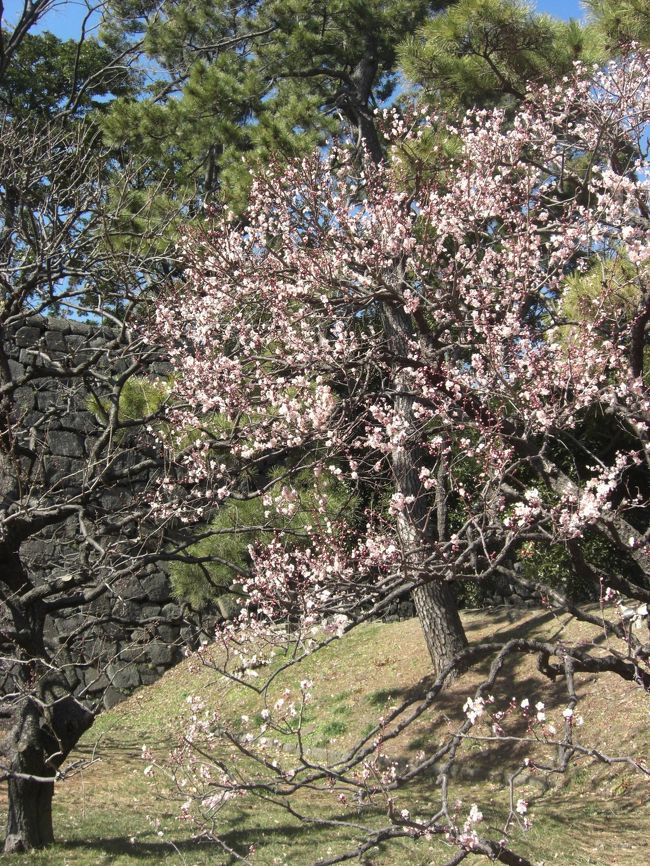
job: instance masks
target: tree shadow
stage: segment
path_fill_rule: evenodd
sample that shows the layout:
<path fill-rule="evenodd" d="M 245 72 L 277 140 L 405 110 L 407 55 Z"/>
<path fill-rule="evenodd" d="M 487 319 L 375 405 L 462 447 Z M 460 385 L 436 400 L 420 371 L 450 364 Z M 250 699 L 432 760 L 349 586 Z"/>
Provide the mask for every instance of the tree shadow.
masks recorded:
<path fill-rule="evenodd" d="M 183 853 L 194 850 L 199 842 L 194 839 L 170 840 L 171 841 L 157 840 L 146 841 L 138 838 L 138 836 L 149 835 L 150 831 L 145 834 L 136 834 L 131 837 L 122 836 L 75 839 L 67 839 L 65 843 L 66 850 L 70 849 L 83 850 L 94 850 L 112 858 L 101 862 L 108 864 L 118 857 L 128 856 L 132 858 L 151 861 L 162 860 L 176 851 Z"/>
<path fill-rule="evenodd" d="M 222 859 L 211 859 L 215 866 L 236 861 L 218 841 L 199 837 L 179 839 L 169 838 L 149 841 L 138 837 L 150 835 L 151 830 L 131 837 L 119 836 L 65 840 L 65 850 L 95 851 L 105 856 L 102 862 L 106 866 L 123 856 L 148 862 L 164 862 L 166 858 L 196 853 L 197 849 L 213 849 L 216 855 L 220 854 Z M 241 857 L 246 857 L 252 843 L 260 847 L 280 839 L 285 845 L 307 836 L 310 849 L 319 842 L 321 836 L 327 838 L 331 836 L 332 828 L 326 825 L 280 822 L 271 826 L 254 826 L 249 815 L 242 814 L 239 821 L 235 818 L 228 823 L 235 825 L 220 836 L 225 845 Z M 335 821 L 349 820 L 349 815 L 341 813 L 330 818 Z M 246 822 L 246 827 L 235 826 Z"/>
<path fill-rule="evenodd" d="M 498 710 L 508 715 L 507 735 L 523 738 L 521 743 L 496 737 L 486 742 L 469 736 L 454 761 L 451 777 L 461 781 L 479 783 L 488 781 L 506 784 L 510 776 L 522 767 L 524 758 L 531 757 L 533 750 L 545 755 L 543 763 L 553 763 L 558 747 L 544 740 L 539 723 L 532 734 L 528 723 L 536 717 L 535 703 L 542 701 L 549 720 L 555 723 L 557 734 L 549 734 L 549 740 L 561 739 L 564 726 L 562 714 L 570 699 L 565 679 L 561 674 L 553 681 L 540 672 L 531 670 L 531 654 L 516 652 L 506 658 L 491 691 L 495 700 L 493 705 L 486 707 L 486 714 Z M 418 724 L 417 732 L 401 745 L 401 751 L 391 757 L 400 767 L 412 763 L 414 754 L 422 750 L 430 754 L 435 751 L 441 739 L 452 735 L 464 720 L 463 705 L 467 697 L 473 696 L 477 686 L 487 675 L 495 654 L 492 654 L 461 676 L 454 685 L 439 693 Z M 505 609 L 490 613 L 490 620 L 497 623 L 489 641 L 505 642 L 520 638 L 534 638 L 536 633 L 543 632 L 545 643 L 556 643 L 574 618 L 571 614 L 560 615 L 558 611 L 546 610 L 531 614 L 531 610 Z M 435 676 L 429 675 L 409 687 L 380 690 L 371 694 L 369 704 L 375 708 L 406 701 L 415 703 L 425 698 L 435 681 Z M 526 773 L 526 779 L 543 793 L 554 786 L 546 774 Z M 578 698 L 583 698 L 593 677 L 577 677 L 575 685 Z M 470 645 L 485 626 L 479 622 L 466 624 Z M 432 766 L 421 778 L 435 779 L 441 771 L 440 766 Z M 590 636 L 588 643 L 598 644 L 607 639 L 604 633 Z M 489 736 L 489 729 L 482 728 L 480 734 Z M 548 634 L 554 621 L 558 627 Z M 527 711 L 522 706 L 522 701 L 528 701 Z M 536 734 L 539 742 L 531 742 Z"/>

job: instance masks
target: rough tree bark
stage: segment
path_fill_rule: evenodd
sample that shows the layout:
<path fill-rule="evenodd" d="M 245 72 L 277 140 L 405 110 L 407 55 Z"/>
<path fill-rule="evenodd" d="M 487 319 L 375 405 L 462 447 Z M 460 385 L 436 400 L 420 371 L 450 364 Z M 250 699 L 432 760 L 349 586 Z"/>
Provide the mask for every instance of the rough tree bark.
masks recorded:
<path fill-rule="evenodd" d="M 9 529 L 5 542 L 0 547 L 0 569 L 2 581 L 13 596 L 6 604 L 15 650 L 10 676 L 14 694 L 6 701 L 12 705 L 12 726 L 0 747 L 4 774 L 8 781 L 8 807 L 7 830 L 4 848 L 5 853 L 16 853 L 42 847 L 53 842 L 52 805 L 54 779 L 57 771 L 81 736 L 92 724 L 94 715 L 69 693 L 69 688 L 61 673 L 47 663 L 48 656 L 44 638 L 47 607 L 38 596 L 26 601 L 36 588 L 26 573 L 17 550 L 20 540 Z"/>
<path fill-rule="evenodd" d="M 423 447 L 413 409 L 413 399 L 409 394 L 409 384 L 403 368 L 395 364 L 393 378 L 395 410 L 407 422 L 406 445 L 395 448 L 391 456 L 396 490 L 407 502 L 398 516 L 398 525 L 402 544 L 406 577 L 422 583 L 414 589 L 412 596 L 436 674 L 467 646 L 467 639 L 460 619 L 456 597 L 450 585 L 439 580 L 427 582 L 427 563 L 435 551 L 435 542 L 446 540 L 446 513 L 444 479 L 439 476 L 435 497 L 423 488 L 419 475 L 422 465 Z M 386 303 L 384 314 L 385 325 L 394 355 L 398 357 L 406 357 L 409 334 L 408 320 L 405 314 Z"/>
<path fill-rule="evenodd" d="M 44 847 L 53 842 L 52 804 L 56 772 L 80 737 L 92 725 L 93 714 L 68 694 L 48 705 L 29 697 L 25 699 L 11 731 L 3 743 L 2 750 L 7 762 L 9 799 L 6 837 L 4 848 L 5 853 L 16 853 Z"/>

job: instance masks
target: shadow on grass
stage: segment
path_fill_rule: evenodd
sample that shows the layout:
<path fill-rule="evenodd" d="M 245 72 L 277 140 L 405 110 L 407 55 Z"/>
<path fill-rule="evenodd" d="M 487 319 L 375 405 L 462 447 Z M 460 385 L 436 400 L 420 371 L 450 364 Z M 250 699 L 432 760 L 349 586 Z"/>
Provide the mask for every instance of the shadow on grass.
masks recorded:
<path fill-rule="evenodd" d="M 485 612 L 489 613 L 490 621 L 494 626 L 490 639 L 498 637 L 504 640 L 520 637 L 530 636 L 531 633 L 554 620 L 558 622 L 558 634 L 564 629 L 565 624 L 559 620 L 558 614 L 552 610 L 542 610 L 531 616 L 531 609 L 525 608 L 505 608 L 501 609 L 490 609 Z M 472 632 L 484 630 L 485 624 L 480 619 L 473 622 L 465 622 L 465 629 L 471 639 Z M 552 641 L 557 635 L 553 635 L 547 638 Z"/>
<path fill-rule="evenodd" d="M 567 838 L 572 838 L 586 856 L 599 843 L 607 848 L 620 845 L 619 836 L 640 844 L 647 828 L 640 826 L 639 801 L 631 798 L 606 804 L 583 796 L 576 798 L 565 792 L 545 797 L 543 812 L 532 836 L 542 835 L 538 840 L 531 839 L 534 848 L 542 844 L 548 850 L 559 850 Z M 312 862 L 316 849 L 324 839 L 336 849 L 345 850 L 354 846 L 353 831 L 345 833 L 331 827 L 282 821 L 272 826 L 255 827 L 256 813 L 242 814 L 234 827 L 223 834 L 223 843 L 240 857 L 246 857 L 253 841 L 261 853 L 278 843 L 291 847 L 294 857 L 304 857 L 303 862 Z M 199 839 L 159 840 L 147 841 L 136 837 L 134 843 L 124 837 L 101 838 L 69 841 L 64 845 L 67 850 L 95 852 L 104 856 L 102 863 L 106 866 L 123 856 L 146 863 L 163 863 L 176 857 L 198 856 L 197 862 L 218 866 L 233 866 L 238 860 L 217 842 Z M 350 819 L 349 815 L 329 815 L 332 820 Z M 635 859 L 628 862 L 637 866 L 641 861 Z"/>
<path fill-rule="evenodd" d="M 511 774 L 521 767 L 523 758 L 531 755 L 530 717 L 521 710 L 521 702 L 526 698 L 531 708 L 541 699 L 550 719 L 554 720 L 558 730 L 562 730 L 563 721 L 561 714 L 570 698 L 564 676 L 558 676 L 554 682 L 531 670 L 531 659 L 528 653 L 514 653 L 506 659 L 490 692 L 495 698 L 495 703 L 488 710 L 504 712 L 508 718 L 507 735 L 523 738 L 521 743 L 495 739 L 488 743 L 468 740 L 455 759 L 452 776 L 461 781 L 476 783 L 489 781 L 505 784 Z M 420 723 L 420 729 L 403 748 L 403 760 L 412 760 L 413 754 L 422 750 L 429 753 L 434 750 L 442 735 L 448 735 L 463 719 L 462 706 L 467 696 L 472 696 L 479 682 L 487 675 L 494 656 L 490 656 L 465 674 L 452 688 L 440 693 L 428 711 L 429 721 Z M 553 643 L 560 638 L 573 617 L 560 617 L 553 610 L 533 612 L 526 610 L 504 609 L 500 611 L 490 611 L 490 616 L 497 624 L 492 640 L 504 643 L 512 639 L 533 637 L 541 631 L 546 642 Z M 431 674 L 410 687 L 377 690 L 365 698 L 373 709 L 406 701 L 416 703 L 423 699 L 435 680 Z M 536 746 L 547 751 L 541 763 L 553 763 L 554 748 L 540 737 Z M 553 785 L 540 774 L 535 779 L 535 786 L 544 793 Z M 466 624 L 469 640 L 484 627 L 479 621 Z M 588 687 L 588 680 L 578 680 L 575 687 L 579 697 L 583 697 Z M 422 778 L 435 778 L 441 769 L 433 765 Z M 553 624 L 557 626 L 551 635 L 547 634 Z M 597 634 L 590 642 L 599 643 Z"/>
<path fill-rule="evenodd" d="M 556 795 L 551 794 L 545 797 L 540 817 L 547 844 L 558 849 L 565 839 L 574 839 L 583 850 L 594 850 L 597 843 L 605 843 L 605 849 L 615 853 L 628 848 L 644 847 L 648 832 L 647 802 L 644 796 L 629 796 L 604 799 L 595 792 L 592 797 L 581 792 L 578 797 L 563 793 Z M 618 854 L 626 859 L 615 863 L 632 863 L 649 862 L 645 858 L 641 861 L 628 859 L 625 854 Z"/>
<path fill-rule="evenodd" d="M 183 853 L 195 849 L 198 844 L 197 840 L 189 839 L 175 841 L 153 840 L 149 842 L 138 840 L 137 835 L 134 842 L 130 837 L 115 836 L 117 837 L 104 837 L 67 840 L 61 845 L 67 850 L 92 850 L 117 857 L 126 855 L 132 858 L 153 861 L 168 856 L 176 849 Z"/>
<path fill-rule="evenodd" d="M 503 623 L 505 627 L 496 630 L 489 640 L 505 643 L 513 639 L 531 637 L 534 632 L 558 618 L 553 611 L 544 611 L 532 617 L 525 616 L 529 611 L 508 609 L 495 615 L 490 611 L 491 618 L 498 623 Z M 385 703 L 406 700 L 416 701 L 422 699 L 433 684 L 436 678 L 432 675 L 428 675 L 414 685 L 404 688 L 381 689 L 369 694 L 366 699 L 373 708 L 382 707 Z M 447 710 L 458 703 L 458 690 L 445 691 L 438 696 L 435 706 Z M 506 661 L 499 679 L 508 679 L 521 659 L 521 654 L 514 654 Z M 481 676 L 486 673 L 492 660 L 492 655 L 471 669 Z M 468 623 L 465 628 L 472 645 L 472 632 L 481 631 L 484 626 L 480 623 Z M 567 624 L 558 620 L 558 629 L 554 634 L 543 638 L 549 642 L 557 640 Z M 518 688 L 530 687 L 533 682 L 538 687 L 533 678 L 518 682 Z M 462 687 L 465 678 L 461 678 L 458 683 Z"/>
<path fill-rule="evenodd" d="M 100 853 L 111 859 L 102 860 L 102 864 L 108 864 L 115 858 L 127 856 L 132 859 L 145 861 L 146 863 L 163 862 L 168 858 L 201 852 L 210 852 L 210 859 L 205 861 L 213 866 L 234 862 L 235 858 L 219 842 L 206 838 L 164 839 L 147 841 L 136 836 L 131 838 L 122 836 L 89 838 L 68 840 L 64 843 L 58 843 L 67 850 L 92 851 Z M 310 850 L 321 841 L 321 837 L 332 840 L 332 826 L 320 826 L 309 823 L 278 823 L 271 826 L 255 826 L 255 812 L 232 822 L 239 825 L 225 832 L 222 837 L 223 843 L 240 857 L 247 857 L 252 843 L 258 848 L 264 848 L 279 841 L 286 845 L 302 841 Z M 334 821 L 349 820 L 349 815 L 331 816 Z M 342 845 L 351 841 L 349 837 L 339 839 Z"/>

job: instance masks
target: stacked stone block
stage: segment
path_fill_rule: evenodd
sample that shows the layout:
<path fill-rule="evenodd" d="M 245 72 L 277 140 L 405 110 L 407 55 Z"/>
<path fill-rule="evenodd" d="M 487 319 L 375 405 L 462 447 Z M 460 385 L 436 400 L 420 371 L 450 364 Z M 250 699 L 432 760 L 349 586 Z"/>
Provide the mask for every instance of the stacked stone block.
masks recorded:
<path fill-rule="evenodd" d="M 125 698 L 141 685 L 152 683 L 181 658 L 184 647 L 210 634 L 216 619 L 208 614 L 204 619 L 174 598 L 169 577 L 162 564 L 149 563 L 117 582 L 85 608 L 65 610 L 48 620 L 47 637 L 51 649 L 77 694 L 108 707 Z M 92 410 L 92 395 L 82 387 L 72 387 L 62 378 L 38 378 L 15 391 L 15 401 L 21 413 L 21 430 L 45 444 L 42 485 L 65 485 L 66 496 L 72 496 L 97 436 L 98 422 Z M 108 329 L 64 319 L 33 316 L 5 334 L 5 349 L 14 382 L 39 361 L 70 359 L 77 363 L 99 352 L 101 365 L 101 348 L 116 335 Z M 67 552 L 78 542 L 79 530 L 73 517 L 64 523 L 41 531 L 22 545 L 21 554 L 32 576 L 45 579 L 57 576 Z M 125 481 L 100 490 L 101 504 L 105 510 L 124 513 L 142 485 L 141 477 L 135 484 Z M 122 468 L 141 459 L 136 446 L 119 457 Z M 127 534 L 136 530 L 122 520 L 114 532 Z"/>

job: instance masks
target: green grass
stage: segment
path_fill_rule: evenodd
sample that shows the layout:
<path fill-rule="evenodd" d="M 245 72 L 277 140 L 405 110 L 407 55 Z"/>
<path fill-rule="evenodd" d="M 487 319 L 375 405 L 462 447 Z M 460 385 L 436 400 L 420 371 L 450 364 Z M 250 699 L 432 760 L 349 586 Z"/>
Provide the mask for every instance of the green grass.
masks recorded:
<path fill-rule="evenodd" d="M 389 690 L 385 689 L 381 689 L 370 693 L 365 698 L 371 707 L 382 708 L 387 704 L 394 700 L 396 696 Z"/>
<path fill-rule="evenodd" d="M 306 715 L 305 744 L 314 760 L 337 757 L 359 736 L 370 732 L 380 716 L 406 695 L 421 690 L 428 673 L 427 655 L 417 622 L 367 625 L 282 674 L 264 700 L 225 681 L 213 670 L 194 659 L 177 666 L 159 681 L 99 718 L 72 759 L 97 757 L 96 763 L 59 786 L 55 798 L 55 828 L 59 842 L 45 851 L 1 860 L 32 866 L 216 866 L 235 862 L 225 851 L 192 838 L 192 828 L 178 820 L 179 801 L 163 775 L 151 780 L 144 778 L 141 747 L 144 742 L 163 759 L 174 745 L 188 709 L 187 696 L 199 694 L 227 720 L 237 723 L 243 714 L 262 722 L 261 710 L 272 703 L 285 687 L 295 690 L 300 679 L 314 679 L 313 698 Z M 567 776 L 547 782 L 541 774 L 530 774 L 517 794 L 528 799 L 534 819 L 530 832 L 515 832 L 516 847 L 537 863 L 581 866 L 648 866 L 646 839 L 650 830 L 647 783 L 627 769 L 606 767 L 582 759 Z M 255 844 L 254 863 L 303 866 L 352 845 L 355 831 L 341 827 L 305 825 L 274 804 L 237 800 L 219 813 L 219 827 L 227 844 L 244 855 Z M 647 698 L 634 686 L 609 676 L 598 686 L 591 677 L 577 677 L 581 713 L 585 716 L 585 738 L 607 751 L 648 758 L 650 741 Z M 466 806 L 478 801 L 495 836 L 500 832 L 507 792 L 503 780 L 520 759 L 504 747 L 489 751 L 482 742 L 470 742 L 460 762 L 464 774 L 453 782 L 453 792 Z M 588 637 L 585 627 L 543 612 L 476 612 L 464 618 L 471 641 L 495 632 L 502 638 L 515 634 L 545 637 Z M 431 750 L 460 715 L 463 701 L 479 675 L 456 685 L 420 720 L 386 750 L 390 758 L 407 764 L 418 750 Z M 518 696 L 545 700 L 549 714 L 558 715 L 566 704 L 560 686 L 550 687 L 538 675 L 533 658 L 523 658 L 507 671 L 495 694 L 497 700 L 509 701 L 515 680 Z M 368 851 L 360 861 L 368 866 L 433 866 L 449 858 L 450 852 L 441 840 L 396 843 Z M 372 827 L 385 822 L 385 802 L 340 805 L 334 792 L 324 790 L 303 794 L 297 805 L 307 817 L 348 818 Z M 395 805 L 417 815 L 435 810 L 439 791 L 435 773 L 411 786 L 408 793 L 397 792 Z M 295 754 L 284 749 L 278 758 L 289 765 L 295 761 Z M 469 866 L 487 860 L 468 857 Z"/>

